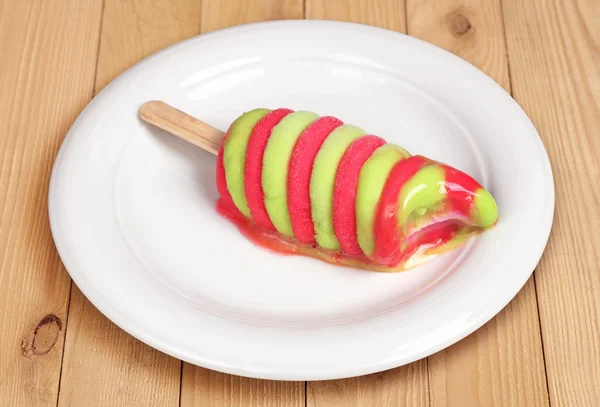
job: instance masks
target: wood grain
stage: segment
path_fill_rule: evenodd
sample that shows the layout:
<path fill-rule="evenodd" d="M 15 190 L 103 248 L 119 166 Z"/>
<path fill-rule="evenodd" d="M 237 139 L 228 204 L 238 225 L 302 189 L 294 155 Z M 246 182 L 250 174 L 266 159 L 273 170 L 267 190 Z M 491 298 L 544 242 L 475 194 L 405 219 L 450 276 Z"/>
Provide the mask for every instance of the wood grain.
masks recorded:
<path fill-rule="evenodd" d="M 241 407 L 245 406 L 252 407 L 299 407 L 304 406 L 304 382 L 286 382 L 252 379 L 208 370 L 184 363 L 182 386 L 181 406 L 224 407 Z"/>
<path fill-rule="evenodd" d="M 118 328 L 91 305 L 74 285 L 70 308 L 59 401 L 61 406 L 177 406 L 179 401 L 180 375 L 181 362 L 155 350 L 133 338 Z M 200 3 L 187 0 L 126 0 L 105 0 L 96 79 L 96 93 L 121 72 L 148 55 L 185 38 L 198 34 L 200 23 Z"/>
<path fill-rule="evenodd" d="M 429 362 L 431 406 L 543 406 L 548 405 L 545 373 L 534 281 L 530 279 L 513 301 L 495 318 L 483 327 L 457 344 L 430 357 Z M 499 0 L 451 0 L 435 1 L 407 0 L 407 26 L 409 34 L 444 48 L 468 61 L 489 75 L 507 91 L 511 92 L 501 5 Z"/>
<path fill-rule="evenodd" d="M 303 0 L 201 0 L 202 4 L 202 23 L 201 28 L 203 33 L 237 25 L 264 21 L 294 19 L 303 19 Z"/>
<path fill-rule="evenodd" d="M 427 366 L 427 360 L 425 359 L 406 366 L 376 374 L 355 378 L 331 381 L 308 382 L 307 387 L 307 405 L 315 407 L 356 406 L 408 406 L 417 407 L 429 405 Z M 306 17 L 312 19 L 323 19 L 347 21 L 373 25 L 401 32 L 406 32 L 404 1 L 390 0 L 375 2 L 364 0 L 306 0 Z"/>
<path fill-rule="evenodd" d="M 271 406 L 275 407 L 304 406 L 305 388 L 304 382 L 285 382 L 262 380 L 246 378 L 220 373 L 192 365 L 184 363 L 182 375 L 181 398 L 181 406 L 185 407 L 194 406 L 209 406 L 213 407 L 228 406 Z M 303 15 L 303 0 L 243 0 L 239 1 L 233 0 L 202 0 L 202 22 L 201 29 L 203 33 L 235 25 L 253 22 L 280 19 L 301 19 Z"/>
<path fill-rule="evenodd" d="M 600 176 L 600 68 L 600 3 L 594 0 L 584 1 L 523 2 L 518 0 L 504 0 L 503 5 L 514 97 L 529 115 L 539 132 L 549 154 L 555 178 L 556 198 L 555 220 L 547 249 L 535 273 L 551 404 L 555 406 L 600 406 L 600 232 L 600 191 L 596 185 Z"/>
<path fill-rule="evenodd" d="M 70 280 L 60 261 L 51 236 L 47 212 L 47 193 L 51 169 L 61 141 L 78 114 L 92 96 L 94 72 L 101 14 L 101 2 L 72 0 L 54 3 L 35 1 L 7 1 L 0 1 L 0 149 L 0 398 L 5 406 L 56 406 L 69 294 Z"/>
<path fill-rule="evenodd" d="M 112 80 L 127 69 L 146 57 L 177 42 L 199 34 L 200 29 L 201 3 L 197 0 L 105 0 L 103 21 L 98 60 L 98 64 L 95 91 L 97 93 Z"/>
<path fill-rule="evenodd" d="M 362 407 L 394 407 L 398 406 L 417 407 L 425 407 L 429 405 L 426 359 L 403 367 L 365 376 L 347 379 L 328 381 L 308 382 L 307 389 L 307 406 L 318 407 L 353 406 Z"/>
<path fill-rule="evenodd" d="M 405 33 L 406 31 L 406 25 L 405 2 L 401 0 L 383 0 L 375 2 L 367 0 L 337 0 L 333 1 L 325 0 L 305 0 L 306 19 L 332 20 L 353 22 L 375 26 Z"/>

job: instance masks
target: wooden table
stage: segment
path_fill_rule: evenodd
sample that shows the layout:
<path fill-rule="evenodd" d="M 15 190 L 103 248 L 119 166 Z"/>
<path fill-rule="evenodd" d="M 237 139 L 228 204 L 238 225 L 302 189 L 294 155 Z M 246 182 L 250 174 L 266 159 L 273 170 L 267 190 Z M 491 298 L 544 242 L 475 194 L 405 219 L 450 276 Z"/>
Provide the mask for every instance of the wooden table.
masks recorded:
<path fill-rule="evenodd" d="M 305 406 L 571 406 L 600 406 L 600 187 L 600 1 L 596 0 L 377 0 L 0 0 L 0 365 L 0 399 L 3 406 Z M 235 377 L 192 366 L 154 350 L 121 331 L 94 308 L 71 281 L 57 255 L 48 226 L 47 195 L 50 171 L 61 141 L 79 112 L 110 80 L 139 60 L 173 43 L 201 33 L 246 22 L 301 18 L 346 20 L 379 26 L 410 34 L 446 48 L 482 69 L 513 95 L 534 122 L 549 153 L 555 175 L 557 204 L 553 231 L 543 259 L 522 291 L 496 318 L 458 344 L 428 358 L 397 369 L 360 378 L 321 382 L 276 382 Z"/>

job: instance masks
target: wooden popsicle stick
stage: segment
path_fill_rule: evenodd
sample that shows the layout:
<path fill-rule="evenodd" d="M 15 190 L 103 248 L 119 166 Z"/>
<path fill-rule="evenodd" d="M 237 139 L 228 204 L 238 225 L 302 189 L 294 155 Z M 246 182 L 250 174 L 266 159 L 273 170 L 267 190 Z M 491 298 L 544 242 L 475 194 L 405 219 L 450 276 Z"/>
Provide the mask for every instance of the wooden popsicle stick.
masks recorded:
<path fill-rule="evenodd" d="M 140 116 L 143 120 L 191 143 L 211 153 L 216 155 L 218 151 L 224 136 L 223 132 L 161 101 L 150 101 L 143 104 L 140 109 Z"/>

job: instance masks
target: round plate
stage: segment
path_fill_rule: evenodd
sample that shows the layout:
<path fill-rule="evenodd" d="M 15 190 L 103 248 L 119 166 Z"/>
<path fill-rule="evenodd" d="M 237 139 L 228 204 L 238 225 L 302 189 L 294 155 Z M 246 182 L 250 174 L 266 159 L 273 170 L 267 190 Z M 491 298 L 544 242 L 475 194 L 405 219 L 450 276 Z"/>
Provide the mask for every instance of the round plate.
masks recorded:
<path fill-rule="evenodd" d="M 366 374 L 402 365 L 432 354 L 470 334 L 499 312 L 519 292 L 539 260 L 550 233 L 554 204 L 553 180 L 547 155 L 532 123 L 507 93 L 479 70 L 442 49 L 402 34 L 361 25 L 322 21 L 288 21 L 245 25 L 192 38 L 153 55 L 114 80 L 86 108 L 69 131 L 56 161 L 50 187 L 49 208 L 52 230 L 60 255 L 77 286 L 102 313 L 139 340 L 185 361 L 219 371 L 260 378 L 299 380 L 331 379 Z M 216 212 L 215 157 L 139 120 L 138 109 L 145 102 L 157 98 L 224 130 L 241 113 L 256 107 L 303 109 L 338 117 L 410 150 L 459 168 L 475 177 L 496 197 L 500 213 L 499 225 L 463 247 L 407 272 L 386 274 L 337 267 L 309 258 L 276 255 L 253 245 Z"/>

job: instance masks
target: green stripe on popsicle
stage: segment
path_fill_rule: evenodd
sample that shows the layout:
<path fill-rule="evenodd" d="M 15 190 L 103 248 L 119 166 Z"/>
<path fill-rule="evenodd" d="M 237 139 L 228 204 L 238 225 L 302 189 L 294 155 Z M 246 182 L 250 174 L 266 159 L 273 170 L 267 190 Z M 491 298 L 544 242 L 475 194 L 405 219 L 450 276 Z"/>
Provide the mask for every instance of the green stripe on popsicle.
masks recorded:
<path fill-rule="evenodd" d="M 496 202 L 489 192 L 482 187 L 475 192 L 474 209 L 477 212 L 471 216 L 477 221 L 479 227 L 488 228 L 494 225 L 498 218 L 498 210 Z"/>
<path fill-rule="evenodd" d="M 294 237 L 288 207 L 288 190 L 287 186 L 288 176 L 288 167 L 296 141 L 306 128 L 319 117 L 315 112 L 298 111 L 285 116 L 273 129 L 268 141 L 263 158 L 262 184 L 265 198 L 265 206 L 270 219 L 279 233 L 289 237 Z"/>
<path fill-rule="evenodd" d="M 311 175 L 310 190 L 311 212 L 314 224 L 316 241 L 321 247 L 333 250 L 339 249 L 340 245 L 335 235 L 333 223 L 333 197 L 335 178 L 339 164 L 345 152 L 352 142 L 366 133 L 356 126 L 348 125 L 342 125 L 334 130 L 325 140 L 316 156 Z"/>
<path fill-rule="evenodd" d="M 445 193 L 442 187 L 445 179 L 445 172 L 440 166 L 432 165 L 419 170 L 402 188 L 399 195 L 398 208 L 399 214 L 398 219 L 399 227 L 403 226 L 414 211 L 430 208 L 445 198 Z"/>
<path fill-rule="evenodd" d="M 360 247 L 367 256 L 371 255 L 375 248 L 374 223 L 378 204 L 381 194 L 390 172 L 395 164 L 401 160 L 411 155 L 403 148 L 393 144 L 387 144 L 378 148 L 364 164 L 359 174 L 356 202 L 357 236 Z"/>
<path fill-rule="evenodd" d="M 228 131 L 224 146 L 223 158 L 227 187 L 234 203 L 241 213 L 248 217 L 251 216 L 245 195 L 244 188 L 244 171 L 246 159 L 246 154 L 248 142 L 253 129 L 259 120 L 263 118 L 271 110 L 267 109 L 255 109 L 245 113 L 233 122 Z"/>

